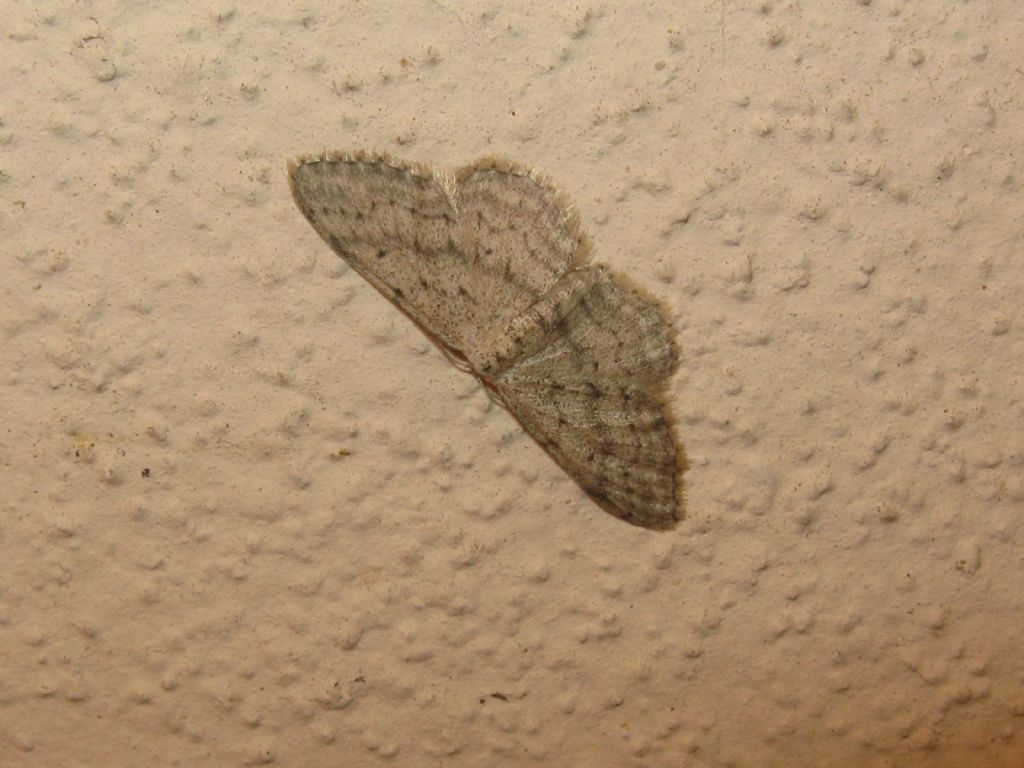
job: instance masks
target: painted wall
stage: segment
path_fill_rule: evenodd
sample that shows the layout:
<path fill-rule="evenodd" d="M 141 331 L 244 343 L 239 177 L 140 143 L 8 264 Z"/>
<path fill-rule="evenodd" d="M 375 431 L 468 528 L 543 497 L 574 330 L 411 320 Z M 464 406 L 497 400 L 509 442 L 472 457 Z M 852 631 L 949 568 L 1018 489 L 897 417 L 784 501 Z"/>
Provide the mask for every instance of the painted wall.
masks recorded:
<path fill-rule="evenodd" d="M 270 2 L 260 3 L 16 3 L 4 10 L 0 82 L 0 766 L 787 766 L 1020 766 L 1024 760 L 1024 558 L 1024 311 L 1024 7 L 1010 0 L 642 3 Z M 686 521 L 669 534 L 633 529 L 599 510 L 478 386 L 321 242 L 290 201 L 285 162 L 300 153 L 362 146 L 451 168 L 490 153 L 540 167 L 572 194 L 601 259 L 661 296 L 675 315 L 683 361 L 672 390 L 688 456 Z"/>

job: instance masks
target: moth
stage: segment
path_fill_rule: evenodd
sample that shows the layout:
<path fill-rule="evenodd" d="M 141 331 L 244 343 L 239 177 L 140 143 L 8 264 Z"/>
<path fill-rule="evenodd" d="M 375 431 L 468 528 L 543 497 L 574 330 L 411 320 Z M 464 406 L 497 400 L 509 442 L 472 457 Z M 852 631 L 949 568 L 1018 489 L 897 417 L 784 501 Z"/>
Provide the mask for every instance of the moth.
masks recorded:
<path fill-rule="evenodd" d="M 322 239 L 358 273 L 431 337 L 457 366 L 472 373 L 601 508 L 630 524 L 660 530 L 672 528 L 683 515 L 682 475 L 687 466 L 668 403 L 668 384 L 678 360 L 672 325 L 660 303 L 632 281 L 591 260 L 592 246 L 568 197 L 540 173 L 504 159 L 486 156 L 452 173 L 374 152 L 358 151 L 303 156 L 289 163 L 289 181 L 296 205 Z"/>

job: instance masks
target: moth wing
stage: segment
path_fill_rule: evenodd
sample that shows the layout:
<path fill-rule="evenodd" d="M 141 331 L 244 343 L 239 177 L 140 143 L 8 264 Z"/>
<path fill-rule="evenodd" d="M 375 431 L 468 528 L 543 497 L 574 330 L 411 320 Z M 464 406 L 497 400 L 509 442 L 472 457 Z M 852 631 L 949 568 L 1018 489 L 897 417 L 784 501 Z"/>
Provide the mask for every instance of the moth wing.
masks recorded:
<path fill-rule="evenodd" d="M 514 388 L 499 387 L 498 392 L 504 404 L 526 430 L 599 506 L 618 518 L 635 525 L 659 530 L 672 528 L 682 515 L 678 487 L 679 463 L 670 425 L 663 412 L 661 403 L 642 391 L 627 386 L 613 392 L 596 383 L 589 388 L 525 387 L 521 385 Z"/>
<path fill-rule="evenodd" d="M 459 212 L 458 241 L 480 272 L 488 277 L 479 284 L 479 298 L 492 312 L 493 324 L 490 330 L 495 333 L 551 289 L 566 272 L 587 263 L 591 247 L 568 197 L 542 174 L 500 158 L 484 157 L 456 172 L 456 205 Z M 482 347 L 489 345 L 490 335 L 480 339 Z"/>
<path fill-rule="evenodd" d="M 588 288 L 565 307 L 558 320 L 545 329 L 546 340 L 543 347 L 518 361 L 508 373 L 515 379 L 546 378 L 565 384 L 597 380 L 632 384 L 660 395 L 677 366 L 677 354 L 674 329 L 660 303 L 645 291 L 603 265 L 595 265 L 576 271 L 571 277 Z"/>
<path fill-rule="evenodd" d="M 486 157 L 458 171 L 454 177 L 418 164 L 396 160 L 380 153 L 327 154 L 298 159 L 289 165 L 290 184 L 296 204 L 322 238 L 364 278 L 431 334 L 461 353 L 486 350 L 494 334 L 546 292 L 570 267 L 584 262 L 590 249 L 567 197 L 540 175 L 504 160 Z"/>
<path fill-rule="evenodd" d="M 289 180 L 295 203 L 317 232 L 351 267 L 427 331 L 455 350 L 464 350 L 480 327 L 489 323 L 484 311 L 472 299 L 465 283 L 473 277 L 473 267 L 455 242 L 454 180 L 424 166 L 390 159 L 384 155 L 361 152 L 350 154 L 330 154 L 301 158 L 289 164 Z"/>
<path fill-rule="evenodd" d="M 505 404 L 521 424 L 603 509 L 629 523 L 655 529 L 671 528 L 683 514 L 683 503 L 680 480 L 686 462 L 674 438 L 672 421 L 666 402 L 667 383 L 677 363 L 671 327 L 659 306 L 645 294 L 599 267 L 600 272 L 591 289 L 568 311 L 544 348 L 516 363 L 496 379 L 497 390 Z"/>

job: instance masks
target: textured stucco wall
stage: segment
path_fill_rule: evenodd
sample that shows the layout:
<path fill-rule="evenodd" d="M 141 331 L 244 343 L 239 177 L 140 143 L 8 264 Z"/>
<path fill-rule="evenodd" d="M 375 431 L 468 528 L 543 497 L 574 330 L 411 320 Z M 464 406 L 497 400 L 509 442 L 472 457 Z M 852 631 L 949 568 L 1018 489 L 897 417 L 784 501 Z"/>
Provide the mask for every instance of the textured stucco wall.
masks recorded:
<path fill-rule="evenodd" d="M 1024 562 L 1021 549 L 1024 502 L 1024 100 L 1024 6 L 1011 0 L 637 3 L 281 2 L 260 3 L 7 3 L 0 55 L 0 766 L 256 765 L 319 766 L 1020 766 L 1024 760 Z M 451 167 L 492 152 L 541 167 L 573 195 L 602 259 L 654 290 L 675 312 L 684 360 L 673 390 L 689 457 L 687 520 L 670 534 L 632 529 L 598 510 L 488 396 L 319 241 L 289 200 L 284 161 L 301 152 L 364 146 Z"/>

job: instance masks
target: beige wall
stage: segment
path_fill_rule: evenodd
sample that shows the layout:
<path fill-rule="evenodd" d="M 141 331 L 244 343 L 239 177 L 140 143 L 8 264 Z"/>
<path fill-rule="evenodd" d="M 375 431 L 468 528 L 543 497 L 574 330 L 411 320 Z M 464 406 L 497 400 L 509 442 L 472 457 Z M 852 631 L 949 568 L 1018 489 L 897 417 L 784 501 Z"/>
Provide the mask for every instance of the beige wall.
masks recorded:
<path fill-rule="evenodd" d="M 1024 313 L 1024 9 L 1019 3 L 923 1 L 562 3 L 280 2 L 256 3 L 8 3 L 0 53 L 0 766 L 492 766 L 1019 766 L 1024 760 L 1024 562 Z M 675 314 L 683 362 L 672 388 L 689 458 L 687 520 L 669 534 L 634 529 L 601 512 L 469 377 L 456 371 L 413 326 L 326 248 L 290 202 L 284 163 L 304 151 L 366 147 L 450 167 L 491 152 L 540 167 L 573 195 L 600 258 L 660 295 Z"/>

